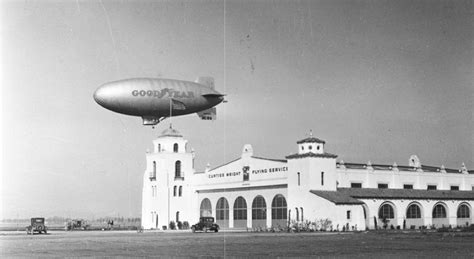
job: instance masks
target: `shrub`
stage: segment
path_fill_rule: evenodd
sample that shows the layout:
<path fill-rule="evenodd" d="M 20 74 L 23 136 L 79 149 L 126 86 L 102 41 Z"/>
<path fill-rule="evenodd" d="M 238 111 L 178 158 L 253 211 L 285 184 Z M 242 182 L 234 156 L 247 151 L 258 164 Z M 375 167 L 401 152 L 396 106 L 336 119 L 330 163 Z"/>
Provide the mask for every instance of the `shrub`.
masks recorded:
<path fill-rule="evenodd" d="M 169 225 L 169 229 L 171 230 L 175 230 L 176 228 L 176 223 L 174 221 L 170 221 Z"/>
<path fill-rule="evenodd" d="M 183 223 L 183 229 L 186 229 L 184 230 L 189 229 L 190 225 L 189 226 L 189 222 L 185 221 Z"/>
<path fill-rule="evenodd" d="M 468 226 L 461 229 L 462 232 L 474 232 L 474 224 L 472 224 Z"/>
<path fill-rule="evenodd" d="M 177 225 L 178 229 L 182 230 L 181 229 L 183 228 L 183 225 L 181 221 L 177 221 Z"/>
<path fill-rule="evenodd" d="M 449 227 L 445 227 L 444 224 L 442 227 L 437 229 L 436 231 L 439 232 L 450 232 L 450 228 Z"/>

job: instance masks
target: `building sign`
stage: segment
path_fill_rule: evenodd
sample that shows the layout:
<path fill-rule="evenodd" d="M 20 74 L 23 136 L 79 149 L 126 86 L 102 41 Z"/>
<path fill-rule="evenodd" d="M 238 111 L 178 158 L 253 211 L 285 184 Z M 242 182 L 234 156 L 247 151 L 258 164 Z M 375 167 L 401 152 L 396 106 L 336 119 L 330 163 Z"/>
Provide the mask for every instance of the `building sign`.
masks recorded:
<path fill-rule="evenodd" d="M 285 167 L 278 167 L 266 168 L 262 169 L 250 170 L 250 166 L 245 166 L 242 168 L 242 172 L 238 171 L 223 173 L 210 173 L 207 178 L 216 178 L 233 177 L 242 175 L 243 179 L 243 181 L 249 181 L 249 178 L 250 174 L 258 175 L 259 174 L 270 174 L 284 172 L 288 171 L 288 167 L 284 166 Z"/>
<path fill-rule="evenodd" d="M 254 170 L 253 169 L 252 174 L 258 174 L 267 173 L 284 172 L 288 171 L 288 167 L 279 167 L 277 168 L 270 168 L 266 169 Z"/>

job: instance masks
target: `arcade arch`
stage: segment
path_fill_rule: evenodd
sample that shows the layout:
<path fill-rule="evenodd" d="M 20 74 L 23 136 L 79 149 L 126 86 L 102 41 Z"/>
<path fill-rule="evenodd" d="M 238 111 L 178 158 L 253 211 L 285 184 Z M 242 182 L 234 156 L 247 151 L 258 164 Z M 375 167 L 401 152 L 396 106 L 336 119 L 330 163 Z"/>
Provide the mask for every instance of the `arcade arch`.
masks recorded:
<path fill-rule="evenodd" d="M 200 217 L 212 216 L 212 206 L 210 200 L 207 198 L 206 198 L 202 200 L 200 207 Z"/>
<path fill-rule="evenodd" d="M 223 197 L 221 197 L 218 201 L 216 207 L 216 223 L 221 227 L 228 228 L 229 226 L 229 205 L 227 199 Z"/>
<path fill-rule="evenodd" d="M 378 220 L 380 223 L 379 225 L 385 228 L 390 225 L 392 225 L 396 226 L 397 224 L 395 217 L 396 213 L 395 212 L 395 206 L 393 203 L 389 202 L 385 201 L 387 202 L 382 203 L 380 207 L 379 206 L 378 216 Z"/>
<path fill-rule="evenodd" d="M 449 220 L 447 216 L 448 214 L 448 210 L 446 204 L 442 203 L 444 202 L 438 202 L 440 203 L 436 203 L 433 207 L 432 214 L 432 224 L 436 227 L 448 226 L 449 224 Z"/>
<path fill-rule="evenodd" d="M 273 198 L 272 205 L 272 226 L 275 227 L 285 227 L 287 224 L 287 204 L 286 200 L 284 196 L 280 194 L 278 194 Z"/>
<path fill-rule="evenodd" d="M 245 199 L 241 196 L 238 196 L 234 202 L 233 211 L 234 228 L 246 228 L 247 226 L 247 204 Z"/>
<path fill-rule="evenodd" d="M 264 197 L 260 195 L 259 195 L 254 198 L 254 199 L 252 203 L 252 228 L 256 228 L 259 227 L 265 229 L 266 227 L 266 218 L 267 220 L 266 213 L 266 203 Z"/>
<path fill-rule="evenodd" d="M 407 207 L 405 217 L 406 217 L 406 221 L 405 223 L 407 228 L 417 228 L 424 225 L 424 220 L 422 210 L 422 206 L 417 202 L 411 202 Z"/>
<path fill-rule="evenodd" d="M 466 226 L 470 224 L 471 224 L 471 217 L 472 217 L 471 213 L 471 209 L 469 205 L 470 204 L 464 203 L 459 204 L 458 208 L 457 209 L 457 215 L 456 213 L 457 219 L 457 225 L 460 226 Z"/>

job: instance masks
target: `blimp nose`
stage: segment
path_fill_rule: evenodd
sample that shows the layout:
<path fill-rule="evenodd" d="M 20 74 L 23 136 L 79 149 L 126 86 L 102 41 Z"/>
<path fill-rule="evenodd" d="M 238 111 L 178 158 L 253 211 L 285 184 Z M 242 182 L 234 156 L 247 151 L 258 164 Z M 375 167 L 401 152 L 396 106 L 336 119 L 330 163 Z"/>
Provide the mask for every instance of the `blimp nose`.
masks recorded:
<path fill-rule="evenodd" d="M 96 102 L 97 103 L 102 106 L 104 106 L 105 102 L 104 93 L 103 87 L 101 86 L 94 92 L 93 97 Z"/>
<path fill-rule="evenodd" d="M 104 107 L 108 107 L 110 104 L 110 103 L 114 96 L 114 94 L 113 90 L 111 86 L 106 84 L 101 86 L 94 92 L 93 97 L 96 102 L 97 103 L 102 106 Z"/>

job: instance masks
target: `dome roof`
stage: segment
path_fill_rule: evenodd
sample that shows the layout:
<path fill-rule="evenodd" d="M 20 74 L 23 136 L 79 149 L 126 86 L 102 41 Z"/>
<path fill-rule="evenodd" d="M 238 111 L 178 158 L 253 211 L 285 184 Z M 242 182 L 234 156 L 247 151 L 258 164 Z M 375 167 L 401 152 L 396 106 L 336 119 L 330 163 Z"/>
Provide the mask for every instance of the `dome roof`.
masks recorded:
<path fill-rule="evenodd" d="M 314 137 L 310 137 L 299 141 L 297 141 L 297 144 L 308 143 L 320 143 L 325 144 L 325 141 Z"/>
<path fill-rule="evenodd" d="M 170 124 L 170 126 L 169 128 L 164 130 L 159 137 L 183 137 L 179 131 L 175 129 L 174 130 Z"/>

